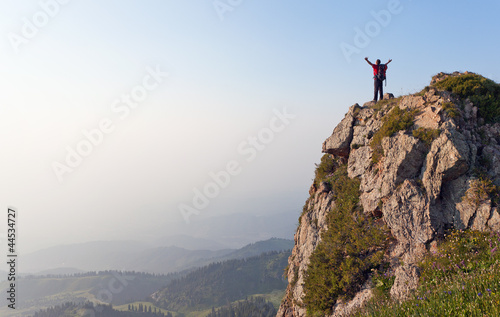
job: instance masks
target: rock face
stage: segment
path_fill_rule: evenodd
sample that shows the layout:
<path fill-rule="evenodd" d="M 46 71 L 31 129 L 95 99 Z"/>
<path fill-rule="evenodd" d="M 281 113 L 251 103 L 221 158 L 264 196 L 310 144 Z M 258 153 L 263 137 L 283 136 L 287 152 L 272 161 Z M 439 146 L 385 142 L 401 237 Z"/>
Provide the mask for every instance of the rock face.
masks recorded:
<path fill-rule="evenodd" d="M 500 186 L 500 124 L 481 124 L 476 107 L 468 100 L 460 100 L 449 92 L 437 90 L 431 87 L 423 93 L 383 101 L 376 104 L 368 103 L 361 107 L 357 104 L 351 107 L 345 117 L 323 144 L 323 152 L 334 156 L 347 164 L 348 177 L 360 179 L 360 202 L 364 212 L 382 218 L 395 240 L 387 255 L 391 264 L 390 270 L 395 274 L 395 281 L 390 293 L 393 298 L 404 299 L 417 287 L 419 276 L 417 264 L 425 254 L 435 249 L 437 241 L 448 228 L 500 231 L 500 216 L 498 208 L 488 197 L 480 197 L 477 191 L 484 179 L 477 176 L 477 171 L 482 170 L 494 185 Z M 304 289 L 303 284 L 310 257 L 321 239 L 321 233 L 327 230 L 326 216 L 335 204 L 330 188 L 324 183 L 318 188 L 311 186 L 310 195 L 299 221 L 299 226 L 295 235 L 295 246 L 290 257 L 287 275 L 289 284 L 278 313 L 280 317 L 292 317 L 306 316 L 307 307 L 303 304 Z M 373 137 L 382 127 L 387 114 L 396 106 L 407 111 L 415 111 L 413 125 L 383 138 L 380 144 L 384 155 L 378 160 L 374 160 L 374 150 L 370 145 Z M 344 316 L 363 303 L 371 297 L 371 285 L 367 282 L 350 302 L 335 304 L 332 316 Z M 460 104 L 459 116 L 448 114 L 445 105 Z M 449 74 L 440 73 L 432 79 L 432 84 L 449 76 L 459 76 L 459 73 Z M 421 137 L 418 131 L 430 131 L 435 134 L 432 138 Z"/>

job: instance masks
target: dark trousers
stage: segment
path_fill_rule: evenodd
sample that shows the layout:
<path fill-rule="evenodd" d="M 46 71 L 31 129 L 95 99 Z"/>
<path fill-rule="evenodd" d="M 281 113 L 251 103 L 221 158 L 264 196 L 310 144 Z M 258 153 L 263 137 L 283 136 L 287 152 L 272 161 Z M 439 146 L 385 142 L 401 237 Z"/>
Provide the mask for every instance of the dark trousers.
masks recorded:
<path fill-rule="evenodd" d="M 374 96 L 373 100 L 376 102 L 378 99 L 378 93 L 380 93 L 380 100 L 384 99 L 383 98 L 383 81 L 379 79 L 375 78 L 374 81 Z"/>

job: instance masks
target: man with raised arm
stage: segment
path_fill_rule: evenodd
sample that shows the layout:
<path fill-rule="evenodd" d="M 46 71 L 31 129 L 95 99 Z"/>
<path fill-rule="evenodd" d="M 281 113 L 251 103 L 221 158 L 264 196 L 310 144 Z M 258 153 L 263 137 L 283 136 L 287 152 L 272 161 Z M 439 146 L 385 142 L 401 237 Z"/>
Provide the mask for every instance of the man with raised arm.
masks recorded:
<path fill-rule="evenodd" d="M 378 97 L 378 93 L 380 93 L 380 100 L 384 99 L 383 98 L 383 87 L 382 83 L 386 78 L 387 63 L 388 65 L 392 60 L 393 59 L 389 59 L 389 61 L 385 64 L 381 64 L 380 60 L 378 59 L 377 59 L 375 64 L 371 63 L 368 59 L 368 57 L 365 57 L 365 61 L 372 66 L 374 75 L 374 96 L 373 101 L 377 103 Z"/>

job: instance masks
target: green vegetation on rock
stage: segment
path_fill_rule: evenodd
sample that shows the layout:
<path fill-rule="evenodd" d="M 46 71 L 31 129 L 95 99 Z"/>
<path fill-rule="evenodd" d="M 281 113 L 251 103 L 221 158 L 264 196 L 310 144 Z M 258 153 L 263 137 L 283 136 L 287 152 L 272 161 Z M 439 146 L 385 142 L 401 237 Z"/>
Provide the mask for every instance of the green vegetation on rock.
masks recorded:
<path fill-rule="evenodd" d="M 458 108 L 454 103 L 450 102 L 446 102 L 442 104 L 442 108 L 446 113 L 448 116 L 455 119 L 461 116 L 460 110 Z"/>
<path fill-rule="evenodd" d="M 432 141 L 438 137 L 441 131 L 438 129 L 430 129 L 420 127 L 412 131 L 412 135 L 417 138 L 424 142 L 427 146 L 431 145 Z"/>
<path fill-rule="evenodd" d="M 490 179 L 484 176 L 480 176 L 479 178 L 471 181 L 470 186 L 462 198 L 462 200 L 467 202 L 477 207 L 480 203 L 484 202 L 490 198 L 494 203 L 498 202 L 500 190 Z"/>
<path fill-rule="evenodd" d="M 463 99 L 469 98 L 472 103 L 477 106 L 480 117 L 484 118 L 487 123 L 496 122 L 500 121 L 500 85 L 491 80 L 479 75 L 472 73 L 468 73 L 457 76 L 450 76 L 434 84 L 434 87 L 446 90 L 454 93 Z"/>
<path fill-rule="evenodd" d="M 330 154 L 324 154 L 321 159 L 320 164 L 316 164 L 315 176 L 314 183 L 317 187 L 319 187 L 321 182 L 325 180 L 334 170 L 337 165 Z"/>
<path fill-rule="evenodd" d="M 370 216 L 364 214 L 362 209 L 359 205 L 359 179 L 350 179 L 347 175 L 347 169 L 344 165 L 339 167 L 334 171 L 323 171 L 327 176 L 319 181 L 327 181 L 331 186 L 335 201 L 335 205 L 327 217 L 327 224 L 328 230 L 322 234 L 322 239 L 311 256 L 304 283 L 305 294 L 304 301 L 309 315 L 322 315 L 330 313 L 331 309 L 338 299 L 349 299 L 356 293 L 367 280 L 371 271 L 383 267 L 385 250 L 389 242 L 388 230 L 382 222 L 378 222 Z"/>
<path fill-rule="evenodd" d="M 395 133 L 401 130 L 406 130 L 410 128 L 414 124 L 414 120 L 417 110 L 403 110 L 398 107 L 400 106 L 395 106 L 389 113 L 382 118 L 383 123 L 380 129 L 374 134 L 370 145 L 374 151 L 372 157 L 373 163 L 377 163 L 384 154 L 383 149 L 381 144 L 384 137 L 390 137 Z"/>

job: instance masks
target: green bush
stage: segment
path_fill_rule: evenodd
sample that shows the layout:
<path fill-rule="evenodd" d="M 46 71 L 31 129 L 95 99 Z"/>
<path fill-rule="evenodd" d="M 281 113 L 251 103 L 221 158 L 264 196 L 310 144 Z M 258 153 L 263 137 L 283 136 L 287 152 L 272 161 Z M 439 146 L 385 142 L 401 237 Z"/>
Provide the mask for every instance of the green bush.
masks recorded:
<path fill-rule="evenodd" d="M 446 102 L 442 104 L 442 109 L 446 112 L 448 116 L 455 119 L 460 117 L 461 115 L 460 111 L 456 105 L 454 103 L 450 102 Z"/>
<path fill-rule="evenodd" d="M 469 98 L 474 105 L 478 107 L 479 114 L 487 123 L 500 122 L 500 85 L 491 80 L 479 75 L 470 73 L 457 76 L 451 76 L 434 84 L 435 87 L 452 92 L 462 98 Z"/>
<path fill-rule="evenodd" d="M 333 155 L 328 154 L 324 154 L 321 159 L 321 160 L 320 164 L 316 164 L 315 176 L 314 183 L 318 188 L 320 184 L 320 183 L 326 179 L 328 175 L 332 174 L 334 171 L 337 165 L 335 161 L 332 156 Z"/>
<path fill-rule="evenodd" d="M 398 104 L 402 99 L 402 97 L 398 97 L 398 98 L 380 100 L 370 107 L 375 110 L 373 111 L 376 113 L 386 108 L 391 108 Z"/>
<path fill-rule="evenodd" d="M 429 146 L 432 142 L 434 140 L 438 137 L 441 131 L 438 129 L 431 129 L 419 127 L 419 128 L 412 131 L 412 135 L 417 138 L 424 142 L 425 144 Z"/>
<path fill-rule="evenodd" d="M 497 203 L 499 194 L 499 188 L 488 178 L 483 176 L 479 178 L 472 180 L 469 188 L 466 192 L 462 199 L 462 200 L 467 202 L 473 205 L 477 206 L 481 203 L 489 199 Z"/>
<path fill-rule="evenodd" d="M 384 254 L 388 243 L 388 230 L 382 222 L 377 222 L 370 216 L 365 215 L 359 205 L 359 179 L 350 179 L 347 175 L 347 168 L 344 164 L 326 179 L 332 186 L 332 192 L 334 193 L 335 205 L 327 216 L 327 230 L 322 235 L 322 239 L 311 256 L 304 283 L 305 294 L 304 303 L 307 307 L 308 315 L 327 314 L 331 313 L 331 309 L 338 299 L 351 299 L 368 278 L 371 270 L 383 265 Z"/>
<path fill-rule="evenodd" d="M 374 152 L 373 151 L 372 159 L 373 163 L 377 163 L 384 154 L 381 143 L 383 138 L 392 136 L 395 133 L 401 130 L 406 130 L 411 127 L 414 123 L 414 119 L 417 113 L 417 110 L 402 110 L 398 107 L 400 106 L 396 106 L 382 119 L 383 123 L 380 129 L 374 134 L 370 144 Z"/>

